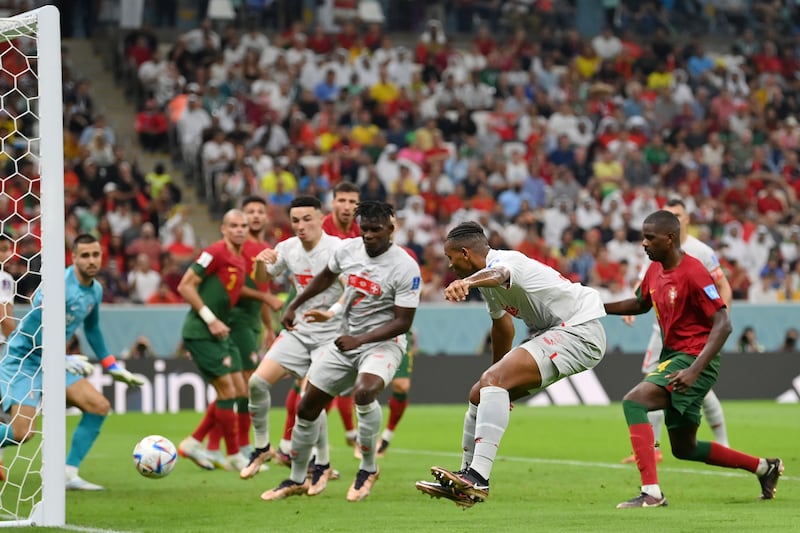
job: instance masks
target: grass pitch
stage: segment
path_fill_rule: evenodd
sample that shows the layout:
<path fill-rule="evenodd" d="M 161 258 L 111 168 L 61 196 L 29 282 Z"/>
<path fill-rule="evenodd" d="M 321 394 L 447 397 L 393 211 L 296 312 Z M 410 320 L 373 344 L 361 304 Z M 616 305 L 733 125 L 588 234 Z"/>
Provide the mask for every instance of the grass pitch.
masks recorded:
<path fill-rule="evenodd" d="M 200 415 L 189 411 L 173 415 L 126 414 L 109 418 L 94 449 L 81 468 L 82 477 L 108 487 L 104 493 L 67 493 L 67 529 L 76 531 L 209 532 L 287 531 L 296 532 L 440 532 L 479 530 L 502 531 L 608 532 L 643 531 L 796 531 L 800 526 L 800 412 L 798 405 L 779 405 L 772 402 L 724 402 L 730 438 L 734 447 L 755 455 L 781 456 L 787 466 L 774 501 L 759 501 L 759 484 L 752 474 L 677 460 L 667 455 L 660 467 L 660 483 L 669 500 L 668 508 L 617 510 L 614 505 L 637 494 L 639 481 L 635 466 L 619 464 L 630 449 L 621 407 L 515 407 L 492 474 L 490 499 L 466 511 L 447 500 L 432 499 L 414 490 L 415 480 L 431 480 L 430 465 L 458 468 L 464 406 L 410 406 L 385 457 L 379 461 L 382 475 L 367 500 L 349 504 L 344 497 L 359 465 L 345 444 L 337 412 L 330 415 L 333 466 L 341 472 L 342 480 L 330 482 L 325 492 L 317 497 L 296 497 L 276 502 L 262 502 L 258 495 L 288 477 L 288 469 L 276 466 L 248 481 L 239 480 L 237 472 L 204 471 L 182 458 L 169 477 L 158 480 L 142 478 L 132 466 L 131 451 L 138 440 L 148 434 L 163 434 L 177 444 L 199 421 Z M 283 410 L 275 410 L 271 417 L 272 436 L 276 443 L 283 424 Z M 78 418 L 69 417 L 67 430 L 70 434 Z M 710 431 L 703 427 L 700 437 L 709 439 Z M 14 455 L 8 451 L 6 465 Z"/>

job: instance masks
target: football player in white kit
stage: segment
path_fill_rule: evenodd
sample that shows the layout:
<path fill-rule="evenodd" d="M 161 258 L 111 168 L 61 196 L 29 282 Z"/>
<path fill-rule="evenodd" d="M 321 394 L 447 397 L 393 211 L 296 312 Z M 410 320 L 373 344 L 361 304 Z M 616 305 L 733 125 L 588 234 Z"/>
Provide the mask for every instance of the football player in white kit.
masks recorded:
<path fill-rule="evenodd" d="M 688 230 L 690 217 L 683 202 L 679 199 L 670 199 L 663 209 L 676 215 L 680 223 L 681 247 L 683 251 L 700 261 L 710 273 L 720 296 L 730 311 L 732 300 L 732 290 L 713 249 L 698 239 L 690 235 Z M 715 441 L 727 447 L 729 446 L 723 410 L 720 401 L 712 389 L 707 394 L 703 402 L 703 415 L 711 427 Z M 662 347 L 661 330 L 657 321 L 653 319 L 653 328 L 642 366 L 642 372 L 646 375 L 657 368 Z M 648 411 L 648 418 L 653 428 L 656 445 L 656 461 L 661 462 L 663 456 L 659 445 L 665 417 L 664 410 Z M 650 264 L 650 260 L 646 258 L 639 272 L 639 284 Z M 631 455 L 622 459 L 622 463 L 631 464 L 636 462 L 635 456 Z M 634 322 L 635 316 L 627 316 L 623 318 L 629 326 Z"/>
<path fill-rule="evenodd" d="M 380 473 L 375 459 L 382 421 L 382 413 L 377 397 L 391 381 L 406 349 L 406 332 L 410 329 L 419 301 L 421 278 L 419 266 L 404 250 L 391 241 L 393 208 L 384 202 L 365 201 L 358 204 L 356 215 L 362 234 L 361 239 L 348 239 L 336 250 L 327 265 L 291 303 L 285 312 L 282 322 L 287 329 L 294 329 L 296 312 L 306 301 L 323 292 L 341 277 L 345 280 L 344 321 L 345 333 L 323 348 L 315 357 L 308 372 L 308 385 L 298 407 L 296 423 L 292 437 L 292 476 L 261 497 L 265 499 L 278 499 L 305 493 L 307 489 L 306 466 L 319 432 L 319 416 L 333 397 L 351 388 L 355 400 L 358 424 L 358 441 L 362 456 L 356 477 L 346 496 L 348 501 L 360 501 L 367 497 Z"/>
<path fill-rule="evenodd" d="M 250 399 L 249 408 L 254 429 L 255 449 L 251 454 L 249 464 L 239 472 L 242 479 L 251 478 L 258 473 L 262 464 L 275 453 L 270 446 L 268 417 L 271 406 L 271 387 L 289 374 L 299 379 L 305 378 L 315 350 L 333 341 L 339 332 L 341 321 L 339 316 L 325 322 L 300 320 L 292 330 L 285 330 L 280 333 L 249 380 Z M 256 279 L 260 284 L 286 272 L 299 295 L 304 291 L 313 277 L 325 268 L 329 259 L 342 241 L 323 232 L 321 202 L 312 196 L 299 196 L 290 203 L 289 216 L 295 236 L 281 242 L 273 249 L 265 249 L 256 256 Z M 318 448 L 308 491 L 310 495 L 319 494 L 324 489 L 331 474 L 327 436 L 327 417 L 323 409 L 319 421 L 320 427 Z M 342 283 L 334 283 L 298 308 L 299 313 L 317 309 L 326 310 L 335 304 L 343 293 Z"/>
<path fill-rule="evenodd" d="M 477 288 L 485 300 L 492 320 L 491 332 L 493 363 L 471 390 L 468 410 L 465 417 L 462 442 L 463 450 L 461 469 L 454 472 L 435 466 L 431 470 L 437 482 L 417 481 L 418 490 L 435 497 L 444 497 L 465 508 L 486 500 L 489 492 L 489 479 L 500 442 L 509 422 L 510 402 L 544 388 L 561 379 L 596 366 L 606 352 L 606 334 L 599 319 L 606 315 L 599 293 L 594 289 L 571 282 L 553 269 L 518 252 L 491 249 L 482 227 L 477 222 L 463 222 L 449 232 L 443 248 L 451 268 L 459 278 L 444 289 L 447 301 L 466 301 L 470 288 Z M 535 334 L 519 346 L 512 347 L 515 331 L 512 316 L 520 319 Z"/>

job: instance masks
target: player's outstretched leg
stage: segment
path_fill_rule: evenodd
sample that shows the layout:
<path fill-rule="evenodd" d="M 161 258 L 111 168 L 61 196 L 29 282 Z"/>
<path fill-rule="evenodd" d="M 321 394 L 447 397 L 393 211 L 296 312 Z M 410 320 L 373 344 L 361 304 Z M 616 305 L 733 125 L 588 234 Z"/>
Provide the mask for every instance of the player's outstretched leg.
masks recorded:
<path fill-rule="evenodd" d="M 474 506 L 475 501 L 465 494 L 458 491 L 452 487 L 446 487 L 437 482 L 417 481 L 415 487 L 420 491 L 431 496 L 433 498 L 443 498 L 448 499 L 456 503 L 456 505 L 465 509 Z"/>

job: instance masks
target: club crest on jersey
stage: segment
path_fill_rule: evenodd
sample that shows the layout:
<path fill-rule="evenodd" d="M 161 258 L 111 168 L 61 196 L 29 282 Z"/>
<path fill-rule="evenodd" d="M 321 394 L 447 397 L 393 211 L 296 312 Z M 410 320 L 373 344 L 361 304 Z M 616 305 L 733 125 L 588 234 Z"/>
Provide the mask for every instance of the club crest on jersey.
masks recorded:
<path fill-rule="evenodd" d="M 673 286 L 671 286 L 668 291 L 668 297 L 670 304 L 674 304 L 676 299 L 678 295 L 678 293 L 677 289 Z"/>

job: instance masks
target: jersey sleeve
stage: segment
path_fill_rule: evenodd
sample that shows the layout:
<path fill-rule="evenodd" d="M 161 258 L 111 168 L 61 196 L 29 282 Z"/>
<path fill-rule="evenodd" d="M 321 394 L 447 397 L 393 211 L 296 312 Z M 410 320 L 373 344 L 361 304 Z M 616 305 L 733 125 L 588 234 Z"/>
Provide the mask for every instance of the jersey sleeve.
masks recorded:
<path fill-rule="evenodd" d="M 403 270 L 401 275 L 398 280 L 398 285 L 395 292 L 394 304 L 398 307 L 409 308 L 414 308 L 418 307 L 420 299 L 421 281 L 421 274 L 419 268 L 415 262 L 413 266 L 410 261 Z"/>
<path fill-rule="evenodd" d="M 217 270 L 220 261 L 216 261 L 216 254 L 219 251 L 214 247 L 208 247 L 202 251 L 191 267 L 192 271 L 200 277 L 205 278 Z"/>
<path fill-rule="evenodd" d="M 690 276 L 689 282 L 692 286 L 695 296 L 695 300 L 706 316 L 710 318 L 720 309 L 726 307 L 725 303 L 722 299 L 712 278 L 710 273 L 698 270 L 697 274 Z"/>
<path fill-rule="evenodd" d="M 721 267 L 720 262 L 718 258 L 716 253 L 712 252 L 707 262 L 704 263 L 708 271 L 712 278 L 715 282 L 724 277 L 724 273 Z"/>
<path fill-rule="evenodd" d="M 95 290 L 95 304 L 90 312 L 84 321 L 83 327 L 85 336 L 92 349 L 99 360 L 103 360 L 111 354 L 106 345 L 99 323 L 99 313 L 103 290 L 101 286 L 96 281 Z"/>
<path fill-rule="evenodd" d="M 277 258 L 275 263 L 266 266 L 267 272 L 273 278 L 278 276 L 284 272 L 287 268 L 287 264 L 286 260 L 287 254 L 286 246 L 283 244 L 288 241 L 283 241 L 275 247 L 275 251 L 277 254 Z"/>
<path fill-rule="evenodd" d="M 341 262 L 348 247 L 346 244 L 335 249 L 328 262 L 327 266 L 330 271 L 336 274 L 342 274 L 342 266 Z"/>
<path fill-rule="evenodd" d="M 644 273 L 639 286 L 635 292 L 636 299 L 640 302 L 652 305 L 650 294 L 651 277 L 647 274 L 653 270 L 648 267 L 653 263 L 649 263 L 647 269 Z"/>

